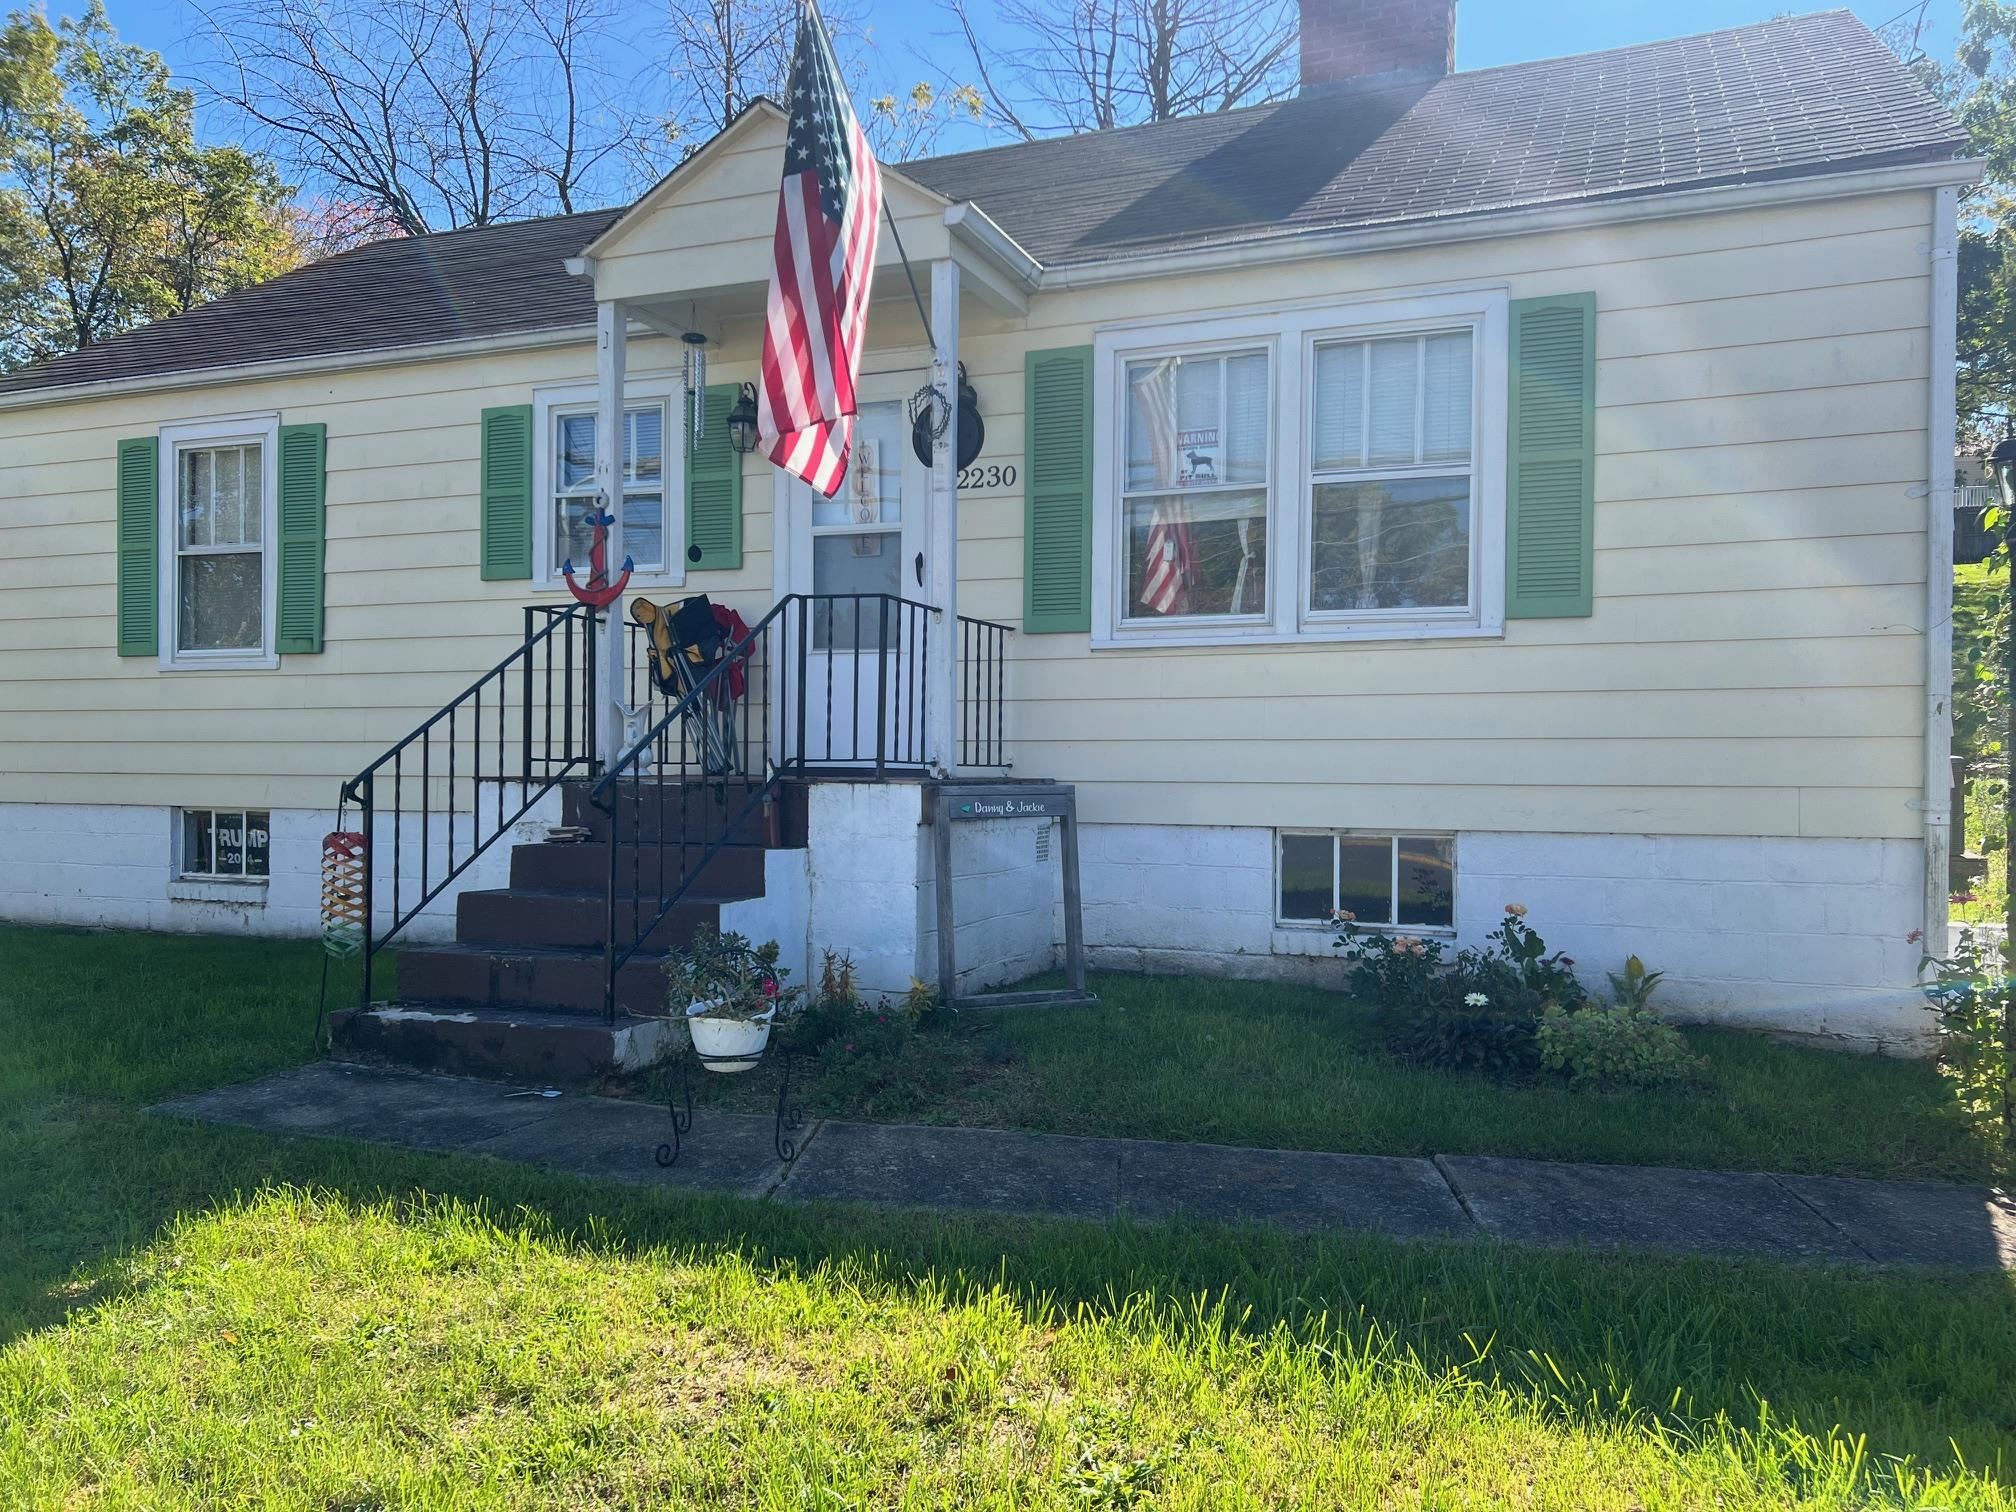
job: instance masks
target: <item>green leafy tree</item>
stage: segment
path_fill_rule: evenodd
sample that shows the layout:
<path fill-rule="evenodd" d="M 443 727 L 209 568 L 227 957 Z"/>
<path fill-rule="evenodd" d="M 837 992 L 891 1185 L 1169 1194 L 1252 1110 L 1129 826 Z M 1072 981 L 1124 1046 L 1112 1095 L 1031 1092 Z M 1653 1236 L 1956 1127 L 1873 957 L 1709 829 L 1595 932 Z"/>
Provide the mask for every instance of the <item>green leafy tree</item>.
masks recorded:
<path fill-rule="evenodd" d="M 1967 0 L 1961 16 L 1962 36 L 1954 63 L 1944 67 L 1918 59 L 1921 75 L 1949 104 L 1967 131 L 1970 149 L 1986 163 L 1984 182 L 1967 197 L 1958 252 L 1959 317 L 1956 383 L 1956 416 L 1961 447 L 1981 455 L 2016 429 L 2016 191 L 2016 5 L 2000 0 Z M 2011 687 L 2016 655 L 2012 655 L 2009 536 L 1999 508 L 1988 511 L 1988 525 L 2001 535 L 1984 581 L 1962 583 L 1954 614 L 1955 749 L 1968 758 L 1971 790 L 1985 798 L 1992 782 L 2001 784 L 2005 847 L 2016 835 L 2010 819 Z M 2016 971 L 2016 927 L 1995 943 L 1966 938 L 1952 960 L 1942 960 L 1933 992 L 1950 1039 L 1944 1058 L 1982 1106 L 1999 1112 L 2006 1139 L 2016 1145 L 2016 993 L 2009 984 Z M 1944 955 L 1944 940 L 1930 940 L 1925 948 L 1933 961 Z M 2005 920 L 2016 925 L 2005 899 Z"/>
<path fill-rule="evenodd" d="M 158 53 L 119 41 L 99 0 L 92 0 L 86 12 L 53 25 L 38 11 L 15 11 L 0 29 L 0 367 L 17 366 L 91 344 L 137 324 L 170 315 L 283 271 L 300 259 L 285 186 L 269 161 L 238 146 L 197 142 L 192 93 L 175 85 Z"/>

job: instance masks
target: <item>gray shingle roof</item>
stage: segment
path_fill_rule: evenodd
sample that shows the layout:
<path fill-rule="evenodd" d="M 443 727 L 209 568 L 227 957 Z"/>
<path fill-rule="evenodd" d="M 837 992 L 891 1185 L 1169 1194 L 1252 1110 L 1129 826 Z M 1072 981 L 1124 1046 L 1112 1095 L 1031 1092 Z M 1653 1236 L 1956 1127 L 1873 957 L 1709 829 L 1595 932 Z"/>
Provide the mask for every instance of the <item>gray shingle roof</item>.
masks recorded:
<path fill-rule="evenodd" d="M 604 210 L 374 243 L 309 265 L 289 274 L 27 369 L 0 375 L 0 393 L 289 358 L 321 356 L 592 324 L 595 304 L 589 282 L 567 275 L 561 265 L 620 217 L 621 210 Z"/>
<path fill-rule="evenodd" d="M 1041 262 L 1058 265 L 1306 229 L 1357 227 L 1812 173 L 1846 166 L 1955 156 L 1964 136 L 1951 116 L 1850 12 L 1834 11 L 1652 44 L 1370 88 L 1334 90 L 1276 104 L 1134 128 L 976 151 L 906 164 L 904 171 L 947 196 L 973 200 Z"/>
<path fill-rule="evenodd" d="M 1366 227 L 1952 157 L 1965 145 L 1959 125 L 1850 12 L 1834 11 L 1659 43 L 1382 86 L 1338 89 L 1272 105 L 1107 132 L 985 149 L 903 164 L 902 171 L 950 198 L 973 201 L 1044 264 L 1063 265 L 1317 229 Z M 621 216 L 610 210 L 375 244 L 1 379 L 0 393 L 276 359 L 384 349 L 590 323 L 591 292 L 560 266 Z"/>

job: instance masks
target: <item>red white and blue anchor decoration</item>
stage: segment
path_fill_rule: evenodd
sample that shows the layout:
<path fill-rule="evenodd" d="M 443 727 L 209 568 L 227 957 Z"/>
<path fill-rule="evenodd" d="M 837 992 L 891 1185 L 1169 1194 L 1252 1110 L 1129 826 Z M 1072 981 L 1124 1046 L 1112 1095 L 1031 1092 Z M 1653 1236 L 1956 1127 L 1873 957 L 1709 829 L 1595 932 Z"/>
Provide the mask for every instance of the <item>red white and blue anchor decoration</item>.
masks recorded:
<path fill-rule="evenodd" d="M 626 554 L 619 579 L 611 583 L 608 569 L 608 530 L 616 521 L 605 508 L 599 507 L 585 519 L 593 531 L 590 555 L 590 571 L 585 584 L 576 582 L 571 558 L 563 563 L 563 576 L 569 590 L 577 600 L 594 608 L 605 608 L 623 593 L 634 570 L 633 560 Z"/>

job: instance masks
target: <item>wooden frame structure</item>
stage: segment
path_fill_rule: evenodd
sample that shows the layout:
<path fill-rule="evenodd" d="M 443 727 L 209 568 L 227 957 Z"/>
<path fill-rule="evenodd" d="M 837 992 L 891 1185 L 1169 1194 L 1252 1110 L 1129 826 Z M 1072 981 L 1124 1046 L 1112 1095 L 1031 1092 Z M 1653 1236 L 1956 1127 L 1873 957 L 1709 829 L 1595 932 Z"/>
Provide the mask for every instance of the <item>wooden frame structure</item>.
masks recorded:
<path fill-rule="evenodd" d="M 1095 1002 L 1087 987 L 1075 790 L 1071 785 L 1051 782 L 947 782 L 932 783 L 925 808 L 932 827 L 936 904 L 938 985 L 941 1001 L 960 1009 Z M 1065 931 L 1066 983 L 1063 989 L 975 994 L 961 997 L 957 991 L 956 924 L 952 870 L 952 827 L 958 822 L 1019 818 L 1055 820 L 1059 823 Z"/>

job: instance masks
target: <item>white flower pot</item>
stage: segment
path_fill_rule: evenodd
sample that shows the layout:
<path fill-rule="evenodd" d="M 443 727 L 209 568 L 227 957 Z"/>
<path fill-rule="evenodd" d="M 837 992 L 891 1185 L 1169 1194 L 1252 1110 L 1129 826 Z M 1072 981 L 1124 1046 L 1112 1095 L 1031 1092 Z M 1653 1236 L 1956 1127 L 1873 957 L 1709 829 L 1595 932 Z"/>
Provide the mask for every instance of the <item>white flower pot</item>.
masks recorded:
<path fill-rule="evenodd" d="M 775 1012 L 774 1006 L 758 1018 L 750 1020 L 720 1018 L 707 1016 L 712 1004 L 694 1001 L 687 1010 L 689 1028 L 696 1053 L 703 1058 L 701 1064 L 712 1073 L 738 1073 L 755 1067 L 768 1044 Z"/>

